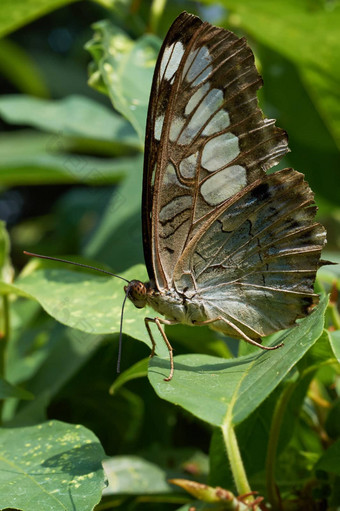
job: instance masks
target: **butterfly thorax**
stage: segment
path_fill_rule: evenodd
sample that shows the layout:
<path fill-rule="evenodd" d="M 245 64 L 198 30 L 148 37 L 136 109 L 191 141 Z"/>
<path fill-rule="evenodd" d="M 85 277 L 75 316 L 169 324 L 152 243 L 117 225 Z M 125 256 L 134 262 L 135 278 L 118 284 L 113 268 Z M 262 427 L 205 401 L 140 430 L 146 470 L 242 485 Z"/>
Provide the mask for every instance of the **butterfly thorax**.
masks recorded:
<path fill-rule="evenodd" d="M 193 298 L 189 299 L 183 294 L 178 293 L 175 289 L 158 290 L 153 281 L 143 283 L 140 281 L 131 281 L 129 285 L 124 288 L 127 293 L 129 298 L 137 308 L 142 308 L 147 305 L 151 306 L 154 310 L 167 318 L 175 321 L 181 323 L 192 325 L 205 320 L 206 316 L 204 312 L 203 304 L 196 302 Z"/>

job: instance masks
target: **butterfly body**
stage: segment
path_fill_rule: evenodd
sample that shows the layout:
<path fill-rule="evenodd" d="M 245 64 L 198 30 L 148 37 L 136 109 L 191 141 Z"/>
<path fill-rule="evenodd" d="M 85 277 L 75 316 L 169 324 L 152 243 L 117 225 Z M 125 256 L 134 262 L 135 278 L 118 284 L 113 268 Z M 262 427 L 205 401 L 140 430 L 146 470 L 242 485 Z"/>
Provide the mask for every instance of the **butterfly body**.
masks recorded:
<path fill-rule="evenodd" d="M 179 294 L 175 289 L 163 291 L 158 290 L 152 282 L 142 283 L 138 281 L 133 282 L 138 282 L 138 286 L 143 285 L 145 290 L 144 300 L 140 298 L 133 287 L 127 295 L 137 308 L 141 308 L 147 305 L 151 307 L 157 312 L 173 323 L 180 323 L 188 325 L 196 325 L 207 320 L 204 310 L 204 304 L 199 300 L 195 300 L 195 297 L 187 297 L 185 293 Z M 128 286 L 124 288 L 127 290 Z"/>
<path fill-rule="evenodd" d="M 326 241 L 325 228 L 314 221 L 316 209 L 312 193 L 302 174 L 292 169 L 286 169 L 267 175 L 266 171 L 278 162 L 289 151 L 287 134 L 275 125 L 275 121 L 264 117 L 258 105 L 256 93 L 263 83 L 255 67 L 253 54 L 246 41 L 227 30 L 212 26 L 189 14 L 183 12 L 173 23 L 165 39 L 156 64 L 151 92 L 146 130 L 142 210 L 144 256 L 150 281 L 145 284 L 135 280 L 125 288 L 127 295 L 137 307 L 150 306 L 163 317 L 146 318 L 145 322 L 155 351 L 155 345 L 149 324 L 155 322 L 169 350 L 171 362 L 170 380 L 173 373 L 172 349 L 161 325 L 179 323 L 194 325 L 207 325 L 232 337 L 240 338 L 261 347 L 261 337 L 295 325 L 296 319 L 306 316 L 319 299 L 313 290 L 316 271 L 320 265 L 320 252 Z M 262 347 L 273 350 L 278 346 Z"/>

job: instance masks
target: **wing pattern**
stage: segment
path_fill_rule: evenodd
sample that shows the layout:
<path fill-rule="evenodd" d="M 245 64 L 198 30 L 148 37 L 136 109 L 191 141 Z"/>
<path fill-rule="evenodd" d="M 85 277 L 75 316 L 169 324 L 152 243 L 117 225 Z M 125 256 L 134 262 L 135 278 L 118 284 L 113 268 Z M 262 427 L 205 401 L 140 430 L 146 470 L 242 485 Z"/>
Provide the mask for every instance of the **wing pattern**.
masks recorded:
<path fill-rule="evenodd" d="M 173 271 L 185 248 L 211 213 L 251 183 L 264 176 L 266 170 L 278 162 L 288 150 L 286 133 L 275 126 L 273 120 L 265 119 L 258 105 L 256 92 L 263 84 L 254 64 L 254 57 L 244 38 L 239 38 L 229 31 L 212 26 L 187 13 L 179 16 L 170 29 L 162 47 L 156 66 L 150 101 L 147 127 L 143 195 L 144 250 L 150 279 L 154 279 L 158 290 L 170 289 L 173 285 Z"/>
<path fill-rule="evenodd" d="M 316 210 L 312 192 L 300 173 L 288 168 L 267 176 L 266 171 L 278 162 L 288 150 L 286 133 L 275 126 L 274 120 L 265 119 L 258 105 L 256 93 L 263 83 L 254 65 L 254 55 L 244 40 L 226 30 L 215 27 L 183 12 L 172 25 L 162 47 L 156 66 L 151 94 L 147 127 L 143 195 L 144 251 L 153 293 L 148 301 L 156 310 L 176 321 L 205 323 L 213 321 L 212 327 L 234 337 L 243 337 L 250 342 L 270 333 L 293 325 L 297 318 L 304 317 L 318 301 L 313 286 L 322 248 L 326 241 L 325 228 L 314 221 Z M 182 308 L 182 317 L 169 303 L 170 299 Z"/>
<path fill-rule="evenodd" d="M 257 181 L 235 196 L 227 205 L 219 207 L 188 245 L 175 269 L 174 279 L 177 292 L 183 294 L 204 305 L 206 318 L 223 317 L 228 323 L 219 321 L 213 327 L 235 337 L 235 328 L 230 328 L 231 323 L 253 340 L 293 325 L 296 319 L 307 315 L 310 307 L 318 302 L 318 296 L 312 291 L 321 251 L 326 241 L 325 228 L 320 224 L 314 222 L 316 208 L 311 191 L 302 174 L 290 169 L 284 169 Z"/>

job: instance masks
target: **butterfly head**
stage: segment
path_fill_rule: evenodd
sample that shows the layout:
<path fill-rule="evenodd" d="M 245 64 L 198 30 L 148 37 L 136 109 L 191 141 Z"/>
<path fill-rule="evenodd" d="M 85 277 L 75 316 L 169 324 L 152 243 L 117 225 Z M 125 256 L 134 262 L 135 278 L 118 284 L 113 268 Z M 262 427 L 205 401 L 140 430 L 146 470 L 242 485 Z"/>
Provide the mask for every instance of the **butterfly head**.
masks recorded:
<path fill-rule="evenodd" d="M 137 280 L 131 280 L 127 286 L 124 286 L 124 290 L 129 299 L 130 299 L 137 308 L 145 308 L 147 301 L 147 289 L 145 285 L 141 281 Z"/>

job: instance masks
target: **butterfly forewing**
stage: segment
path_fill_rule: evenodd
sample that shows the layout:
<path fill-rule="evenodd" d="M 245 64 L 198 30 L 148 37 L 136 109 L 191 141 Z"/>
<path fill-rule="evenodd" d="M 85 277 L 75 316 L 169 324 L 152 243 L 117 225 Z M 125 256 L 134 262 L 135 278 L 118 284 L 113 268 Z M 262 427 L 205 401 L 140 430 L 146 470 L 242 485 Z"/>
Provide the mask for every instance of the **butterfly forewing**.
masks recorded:
<path fill-rule="evenodd" d="M 143 180 L 142 212 L 143 216 L 143 245 L 146 265 L 150 279 L 154 279 L 154 267 L 152 259 L 152 248 L 151 244 L 152 234 L 152 218 L 153 198 L 155 194 L 154 184 L 157 167 L 157 161 L 161 144 L 162 120 L 165 116 L 168 106 L 169 96 L 174 82 L 167 78 L 170 72 L 168 67 L 164 68 L 164 62 L 171 60 L 173 70 L 176 56 L 181 51 L 181 47 L 187 46 L 197 29 L 202 23 L 201 19 L 186 13 L 184 13 L 177 18 L 169 30 L 161 48 L 157 61 L 154 74 L 150 97 L 146 127 L 145 150 Z M 178 37 L 181 33 L 181 42 L 179 43 Z M 163 80 L 159 77 L 163 76 Z"/>
<path fill-rule="evenodd" d="M 265 175 L 265 170 L 275 164 L 288 150 L 285 132 L 274 126 L 274 121 L 263 119 L 263 115 L 257 104 L 256 90 L 263 84 L 254 64 L 254 57 L 246 42 L 230 32 L 201 22 L 198 18 L 183 13 L 173 24 L 164 43 L 156 67 L 150 102 L 149 120 L 147 130 L 143 211 L 146 222 L 145 233 L 152 245 L 145 256 L 151 258 L 151 273 L 159 289 L 169 289 L 173 284 L 173 269 L 187 245 L 210 213 L 252 182 Z"/>

